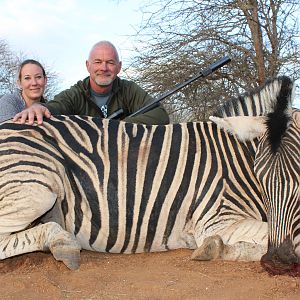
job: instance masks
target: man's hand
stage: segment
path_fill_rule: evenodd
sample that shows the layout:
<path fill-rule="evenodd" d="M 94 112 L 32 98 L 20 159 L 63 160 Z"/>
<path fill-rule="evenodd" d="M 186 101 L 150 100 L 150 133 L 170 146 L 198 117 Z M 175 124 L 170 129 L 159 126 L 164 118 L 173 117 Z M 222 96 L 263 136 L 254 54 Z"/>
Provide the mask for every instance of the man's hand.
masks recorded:
<path fill-rule="evenodd" d="M 26 123 L 30 125 L 34 125 L 33 124 L 36 119 L 38 125 L 41 125 L 43 122 L 43 117 L 50 118 L 51 114 L 49 110 L 44 106 L 40 104 L 36 103 L 29 107 L 30 108 L 25 109 L 19 113 L 14 116 L 13 121 L 21 124 L 25 124 Z"/>

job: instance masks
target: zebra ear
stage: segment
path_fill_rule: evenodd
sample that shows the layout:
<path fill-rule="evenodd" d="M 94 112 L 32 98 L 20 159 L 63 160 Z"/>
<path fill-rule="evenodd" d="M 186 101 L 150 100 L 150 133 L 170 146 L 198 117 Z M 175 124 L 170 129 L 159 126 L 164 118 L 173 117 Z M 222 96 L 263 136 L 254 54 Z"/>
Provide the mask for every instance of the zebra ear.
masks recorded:
<path fill-rule="evenodd" d="M 233 135 L 236 135 L 239 140 L 244 141 L 251 140 L 262 135 L 266 130 L 266 117 L 260 116 L 252 117 L 254 116 L 240 116 L 221 118 L 212 116 L 208 118 L 217 125 L 221 128 Z"/>

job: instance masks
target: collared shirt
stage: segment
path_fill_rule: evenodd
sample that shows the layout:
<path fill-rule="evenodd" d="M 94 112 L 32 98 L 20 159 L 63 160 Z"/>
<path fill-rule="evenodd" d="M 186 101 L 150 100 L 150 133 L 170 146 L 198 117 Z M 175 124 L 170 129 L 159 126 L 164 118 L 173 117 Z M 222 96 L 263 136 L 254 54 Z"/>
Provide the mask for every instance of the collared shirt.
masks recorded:
<path fill-rule="evenodd" d="M 108 100 L 111 94 L 112 94 L 111 91 L 107 93 L 101 94 L 103 93 L 97 93 L 92 89 L 91 88 L 91 93 L 92 99 L 96 105 L 100 108 L 102 113 L 105 119 L 108 115 L 108 108 L 107 106 Z"/>

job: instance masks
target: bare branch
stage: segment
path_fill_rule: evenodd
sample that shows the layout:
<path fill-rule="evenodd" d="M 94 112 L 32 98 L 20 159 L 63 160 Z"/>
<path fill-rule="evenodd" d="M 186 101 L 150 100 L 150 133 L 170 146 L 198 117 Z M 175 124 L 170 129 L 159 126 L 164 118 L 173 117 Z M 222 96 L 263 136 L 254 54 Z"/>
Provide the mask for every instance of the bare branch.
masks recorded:
<path fill-rule="evenodd" d="M 230 55 L 233 60 L 229 65 L 207 78 L 185 88 L 183 92 L 165 102 L 170 112 L 177 115 L 174 119 L 178 120 L 178 114 L 186 119 L 204 119 L 216 105 L 244 90 L 261 85 L 267 79 L 283 73 L 295 79 L 300 78 L 300 62 L 299 27 L 297 23 L 297 13 L 299 13 L 299 1 L 295 0 L 170 0 L 166 1 L 145 0 L 142 7 L 143 20 L 135 37 L 137 55 L 130 67 L 132 79 L 136 80 L 155 95 L 165 92 L 194 75 L 201 69 L 225 55 Z M 180 107 L 188 112 L 181 112 Z"/>

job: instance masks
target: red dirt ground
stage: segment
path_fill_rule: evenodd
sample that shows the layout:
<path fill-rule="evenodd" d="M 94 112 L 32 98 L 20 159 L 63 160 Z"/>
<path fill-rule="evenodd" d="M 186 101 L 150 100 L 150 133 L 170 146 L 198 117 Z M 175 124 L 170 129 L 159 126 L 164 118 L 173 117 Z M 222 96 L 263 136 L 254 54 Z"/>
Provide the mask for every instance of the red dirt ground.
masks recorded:
<path fill-rule="evenodd" d="M 285 276 L 270 276 L 263 270 L 258 262 L 247 263 L 218 261 L 208 262 L 190 261 L 191 250 L 177 250 L 171 252 L 129 255 L 98 253 L 86 251 L 81 252 L 81 266 L 79 270 L 70 271 L 60 262 L 55 261 L 51 255 L 46 253 L 33 253 L 0 261 L 0 299 L 119 299 L 210 299 L 228 299 L 232 300 L 239 299 L 277 299 L 300 300 L 300 278 Z"/>

